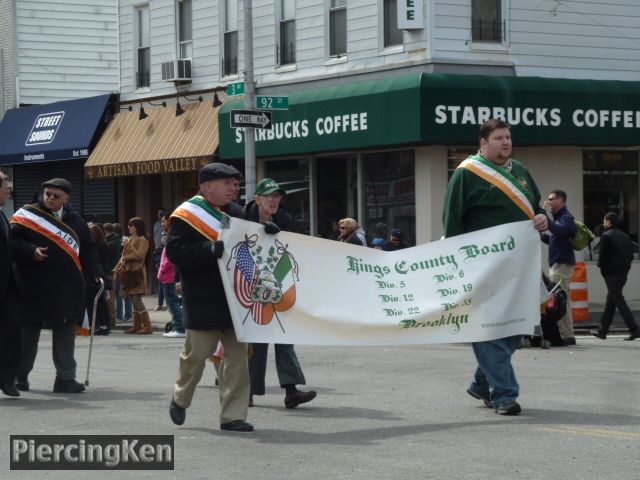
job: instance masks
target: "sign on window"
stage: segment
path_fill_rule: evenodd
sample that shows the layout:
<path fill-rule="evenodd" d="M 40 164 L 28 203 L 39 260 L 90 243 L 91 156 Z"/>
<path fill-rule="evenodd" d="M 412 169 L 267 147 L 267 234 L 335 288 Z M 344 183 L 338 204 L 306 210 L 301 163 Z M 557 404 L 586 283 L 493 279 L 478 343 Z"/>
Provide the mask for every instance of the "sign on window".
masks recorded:
<path fill-rule="evenodd" d="M 397 0 L 397 5 L 398 29 L 420 29 L 424 28 L 423 7 L 423 0 Z"/>

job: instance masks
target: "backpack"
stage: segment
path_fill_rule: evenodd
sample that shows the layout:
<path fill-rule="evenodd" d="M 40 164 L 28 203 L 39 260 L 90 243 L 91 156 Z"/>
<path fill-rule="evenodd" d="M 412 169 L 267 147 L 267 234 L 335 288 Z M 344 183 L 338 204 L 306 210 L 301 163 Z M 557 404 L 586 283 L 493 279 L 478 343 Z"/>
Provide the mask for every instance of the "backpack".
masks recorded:
<path fill-rule="evenodd" d="M 582 250 L 588 246 L 595 238 L 595 236 L 589 228 L 583 223 L 575 219 L 576 229 L 575 235 L 571 239 L 571 245 L 574 250 L 578 251 Z"/>

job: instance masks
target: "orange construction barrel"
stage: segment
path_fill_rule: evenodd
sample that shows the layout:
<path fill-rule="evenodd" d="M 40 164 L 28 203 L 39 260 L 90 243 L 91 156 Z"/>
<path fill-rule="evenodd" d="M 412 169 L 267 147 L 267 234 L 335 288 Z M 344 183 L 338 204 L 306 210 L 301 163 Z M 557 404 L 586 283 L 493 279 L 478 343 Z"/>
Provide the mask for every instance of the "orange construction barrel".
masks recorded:
<path fill-rule="evenodd" d="M 573 274 L 570 285 L 570 293 L 572 312 L 572 317 L 574 322 L 579 321 L 587 321 L 590 317 L 589 313 L 588 300 L 587 271 L 586 262 L 576 262 L 574 274 Z"/>

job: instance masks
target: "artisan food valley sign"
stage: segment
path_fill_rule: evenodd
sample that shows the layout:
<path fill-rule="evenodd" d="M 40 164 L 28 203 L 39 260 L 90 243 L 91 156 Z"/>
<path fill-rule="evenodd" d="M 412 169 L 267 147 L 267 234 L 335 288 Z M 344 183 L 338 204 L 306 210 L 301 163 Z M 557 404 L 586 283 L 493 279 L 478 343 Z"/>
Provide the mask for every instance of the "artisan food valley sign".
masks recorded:
<path fill-rule="evenodd" d="M 407 76 L 401 89 L 390 88 L 386 91 L 364 94 L 376 82 L 340 87 L 333 98 L 319 90 L 293 96 L 289 110 L 273 112 L 273 129 L 269 131 L 253 131 L 258 156 L 271 156 L 412 144 L 455 145 L 477 145 L 478 127 L 489 118 L 500 118 L 511 124 L 515 143 L 519 145 L 543 146 L 564 145 L 589 146 L 621 146 L 638 145 L 640 136 L 640 82 L 576 80 L 523 77 L 493 77 L 469 75 L 421 74 L 410 80 Z M 229 121 L 221 120 L 221 158 L 239 158 L 243 156 L 244 130 L 227 128 Z M 357 94 L 345 94 L 348 88 Z"/>
<path fill-rule="evenodd" d="M 206 156 L 204 157 L 195 157 L 172 159 L 166 159 L 101 165 L 91 166 L 85 166 L 85 176 L 89 179 L 98 179 L 111 178 L 125 176 L 133 176 L 197 171 L 207 164 L 213 161 L 213 156 Z"/>

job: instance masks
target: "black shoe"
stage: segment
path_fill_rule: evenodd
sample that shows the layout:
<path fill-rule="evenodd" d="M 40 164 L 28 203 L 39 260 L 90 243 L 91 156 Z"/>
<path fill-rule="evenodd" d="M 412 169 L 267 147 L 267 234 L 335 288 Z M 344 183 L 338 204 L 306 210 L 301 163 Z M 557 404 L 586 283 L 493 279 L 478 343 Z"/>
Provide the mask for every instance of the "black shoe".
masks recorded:
<path fill-rule="evenodd" d="M 514 415 L 518 415 L 521 411 L 521 406 L 515 401 L 508 401 L 496 407 L 495 411 L 500 415 L 505 415 L 509 416 Z"/>
<path fill-rule="evenodd" d="M 241 432 L 250 432 L 254 430 L 254 426 L 249 423 L 242 420 L 236 420 L 221 424 L 220 427 L 221 430 Z"/>
<path fill-rule="evenodd" d="M 565 346 L 572 346 L 576 345 L 576 341 L 575 337 L 569 337 L 571 338 L 567 338 L 563 339 Z"/>
<path fill-rule="evenodd" d="M 0 389 L 5 395 L 13 397 L 18 397 L 21 395 L 20 394 L 17 388 L 12 384 L 8 383 L 4 383 L 0 385 Z"/>
<path fill-rule="evenodd" d="M 468 389 L 467 388 L 467 393 L 474 398 L 478 399 L 483 401 L 485 406 L 488 408 L 493 408 L 493 407 L 492 403 L 488 397 L 473 391 L 474 390 Z"/>
<path fill-rule="evenodd" d="M 105 328 L 99 328 L 94 331 L 94 335 L 98 335 L 103 336 L 109 335 L 110 333 L 109 329 Z"/>
<path fill-rule="evenodd" d="M 172 398 L 169 411 L 171 419 L 175 425 L 180 425 L 184 424 L 186 417 L 186 409 L 180 406 Z"/>
<path fill-rule="evenodd" d="M 590 333 L 592 335 L 603 340 L 604 340 L 607 338 L 607 334 L 598 330 L 591 330 Z"/>
<path fill-rule="evenodd" d="M 311 390 L 306 392 L 302 391 L 296 389 L 293 393 L 287 393 L 284 400 L 285 406 L 288 409 L 294 408 L 301 404 L 306 403 L 314 399 L 317 395 L 316 391 Z"/>
<path fill-rule="evenodd" d="M 85 387 L 84 384 L 78 382 L 74 379 L 64 380 L 56 378 L 53 389 L 53 393 L 80 393 L 85 391 Z"/>
<path fill-rule="evenodd" d="M 638 338 L 640 338 L 640 329 L 639 329 L 632 333 L 631 333 L 629 337 L 624 338 L 624 340 L 628 341 L 632 341 Z"/>
<path fill-rule="evenodd" d="M 30 385 L 28 380 L 25 376 L 24 378 L 20 377 L 16 377 L 14 386 L 20 391 L 29 391 Z"/>

